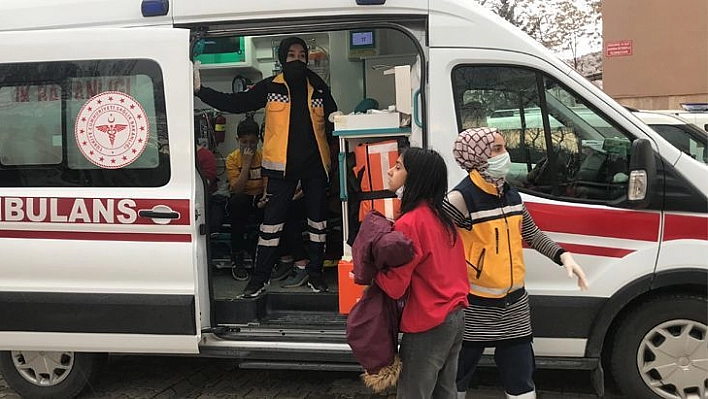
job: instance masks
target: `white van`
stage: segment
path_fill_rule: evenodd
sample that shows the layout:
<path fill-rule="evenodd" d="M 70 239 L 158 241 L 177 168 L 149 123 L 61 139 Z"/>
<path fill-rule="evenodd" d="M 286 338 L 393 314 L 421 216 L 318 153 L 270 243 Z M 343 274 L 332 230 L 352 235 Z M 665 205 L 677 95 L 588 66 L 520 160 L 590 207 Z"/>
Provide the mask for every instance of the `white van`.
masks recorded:
<path fill-rule="evenodd" d="M 666 114 L 657 112 L 645 111 L 633 111 L 634 115 L 638 117 L 676 147 L 692 157 L 704 163 L 708 164 L 708 132 L 697 127 L 696 125 L 676 116 Z"/>
<path fill-rule="evenodd" d="M 691 123 L 708 132 L 708 103 L 682 103 L 683 110 L 664 110 L 646 111 L 649 112 L 659 113 L 677 117 L 689 123 Z"/>
<path fill-rule="evenodd" d="M 300 35 L 320 53 L 311 64 L 329 83 L 341 110 L 349 114 L 364 97 L 375 97 L 383 108 L 396 102 L 394 76 L 382 74 L 392 66 L 411 65 L 412 126 L 358 131 L 358 140 L 405 135 L 412 143 L 438 149 L 448 162 L 450 188 L 466 175 L 454 162 L 450 148 L 459 130 L 487 123 L 496 110 L 537 108 L 541 124 L 530 128 L 520 116 L 518 127 L 503 129 L 516 170 L 513 177 L 538 225 L 575 256 L 588 275 L 592 288 L 582 293 L 551 261 L 532 251 L 526 252 L 527 288 L 531 295 L 535 350 L 538 367 L 591 370 L 599 394 L 603 391 L 603 370 L 609 370 L 629 398 L 684 397 L 694 392 L 705 396 L 708 331 L 706 292 L 708 277 L 708 167 L 682 152 L 522 32 L 475 3 L 456 0 L 366 0 L 226 2 L 219 0 L 55 0 L 4 0 L 0 6 L 0 248 L 0 369 L 7 383 L 24 397 L 75 397 L 93 378 L 107 353 L 183 354 L 235 358 L 240 367 L 359 370 L 345 339 L 346 316 L 340 313 L 337 268 L 325 269 L 331 292 L 316 294 L 303 289 L 272 289 L 256 299 L 239 299 L 243 284 L 212 265 L 216 251 L 206 221 L 206 190 L 195 161 L 195 111 L 205 108 L 193 98 L 191 57 L 206 40 L 227 37 L 233 39 L 203 63 L 203 84 L 224 91 L 241 90 L 245 83 L 268 77 L 278 69 L 274 48 L 282 37 Z M 348 198 L 337 191 L 336 174 L 332 187 L 328 253 L 336 259 L 349 257 Z M 595 175 L 577 176 L 584 159 L 583 143 L 593 142 L 605 159 Z M 215 148 L 223 157 L 234 148 L 234 130 L 242 115 L 226 115 L 226 140 Z M 110 112 L 113 119 L 97 128 L 97 112 Z M 343 134 L 340 159 L 345 159 L 352 144 Z"/>

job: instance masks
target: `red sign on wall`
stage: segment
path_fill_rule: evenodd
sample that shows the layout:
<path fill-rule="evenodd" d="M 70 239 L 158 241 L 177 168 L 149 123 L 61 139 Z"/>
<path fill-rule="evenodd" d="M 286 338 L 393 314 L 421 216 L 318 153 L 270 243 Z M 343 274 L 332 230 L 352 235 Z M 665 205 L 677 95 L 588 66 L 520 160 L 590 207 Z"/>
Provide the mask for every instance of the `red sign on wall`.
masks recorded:
<path fill-rule="evenodd" d="M 605 46 L 605 54 L 607 57 L 624 56 L 631 56 L 633 53 L 633 47 L 632 40 L 620 40 L 622 41 L 607 42 Z"/>

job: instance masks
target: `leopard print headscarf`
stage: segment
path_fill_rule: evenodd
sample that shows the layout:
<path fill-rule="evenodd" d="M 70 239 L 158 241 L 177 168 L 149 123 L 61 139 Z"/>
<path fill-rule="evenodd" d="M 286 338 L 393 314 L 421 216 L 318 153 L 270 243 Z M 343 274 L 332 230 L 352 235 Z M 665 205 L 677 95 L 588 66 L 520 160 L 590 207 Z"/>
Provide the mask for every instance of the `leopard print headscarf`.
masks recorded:
<path fill-rule="evenodd" d="M 487 181 L 496 185 L 500 194 L 503 192 L 504 178 L 491 178 L 484 173 L 488 166 L 487 161 L 491 156 L 492 151 L 491 147 L 494 141 L 494 134 L 499 132 L 497 128 L 482 127 L 467 129 L 459 133 L 454 143 L 453 154 L 457 163 L 460 167 L 468 172 L 475 170 Z"/>

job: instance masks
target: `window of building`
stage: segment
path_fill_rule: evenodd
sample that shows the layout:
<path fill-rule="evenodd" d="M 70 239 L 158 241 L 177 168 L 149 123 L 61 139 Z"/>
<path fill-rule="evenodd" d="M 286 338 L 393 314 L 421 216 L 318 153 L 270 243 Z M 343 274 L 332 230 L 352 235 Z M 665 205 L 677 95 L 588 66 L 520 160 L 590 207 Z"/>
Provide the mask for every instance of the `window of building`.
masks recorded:
<path fill-rule="evenodd" d="M 498 128 L 505 139 L 513 164 L 507 180 L 522 191 L 553 197 L 584 199 L 590 202 L 603 202 L 616 200 L 626 194 L 631 138 L 600 114 L 587 106 L 581 98 L 556 81 L 538 72 L 526 68 L 503 66 L 459 66 L 453 72 L 453 82 L 456 99 L 459 129 L 488 126 Z"/>
<path fill-rule="evenodd" d="M 169 180 L 169 156 L 162 76 L 158 64 L 148 60 L 97 60 L 91 61 L 8 64 L 0 65 L 0 152 L 0 185 L 8 187 L 60 186 L 161 186 Z"/>

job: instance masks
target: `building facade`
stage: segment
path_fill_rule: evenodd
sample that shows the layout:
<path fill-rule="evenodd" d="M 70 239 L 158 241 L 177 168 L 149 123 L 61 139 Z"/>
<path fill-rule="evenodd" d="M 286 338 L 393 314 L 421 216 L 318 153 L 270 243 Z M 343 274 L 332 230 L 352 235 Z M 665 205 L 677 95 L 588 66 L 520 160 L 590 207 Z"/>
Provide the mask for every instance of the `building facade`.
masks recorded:
<path fill-rule="evenodd" d="M 681 103 L 708 103 L 708 0 L 602 0 L 603 30 L 603 90 L 623 105 L 641 109 L 681 109 Z"/>

